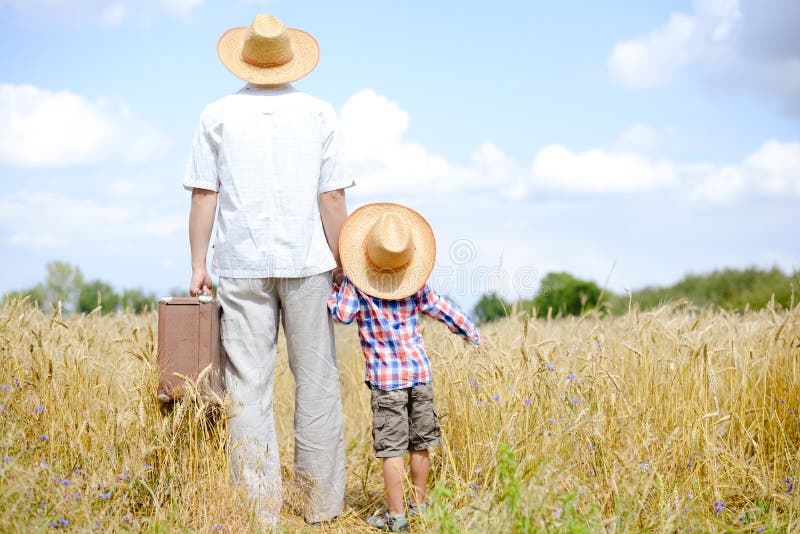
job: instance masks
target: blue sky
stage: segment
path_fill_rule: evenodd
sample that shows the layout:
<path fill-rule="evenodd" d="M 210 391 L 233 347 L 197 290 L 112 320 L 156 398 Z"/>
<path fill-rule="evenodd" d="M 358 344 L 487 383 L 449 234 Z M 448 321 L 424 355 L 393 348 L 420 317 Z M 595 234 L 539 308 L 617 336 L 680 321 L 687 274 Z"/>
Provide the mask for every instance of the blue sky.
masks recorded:
<path fill-rule="evenodd" d="M 357 186 L 348 192 L 350 209 L 371 201 L 397 201 L 415 207 L 432 222 L 439 244 L 434 282 L 467 307 L 486 289 L 529 296 L 544 273 L 560 269 L 603 283 L 614 265 L 608 285 L 614 290 L 672 283 L 687 272 L 701 272 L 720 267 L 779 266 L 788 271 L 800 265 L 800 241 L 795 237 L 800 203 L 800 42 L 793 35 L 800 21 L 800 4 L 791 0 L 716 0 L 600 3 L 552 2 L 438 3 L 324 2 L 172 0 L 0 0 L 0 143 L 0 239 L 3 251 L 0 292 L 27 287 L 43 279 L 45 262 L 56 258 L 79 265 L 89 278 L 102 278 L 118 288 L 141 287 L 161 293 L 188 283 L 190 273 L 186 223 L 189 197 L 179 186 L 193 133 L 204 105 L 243 86 L 216 58 L 216 40 L 228 27 L 248 25 L 255 13 L 270 12 L 317 37 L 322 49 L 319 67 L 295 86 L 331 102 L 338 109 Z"/>

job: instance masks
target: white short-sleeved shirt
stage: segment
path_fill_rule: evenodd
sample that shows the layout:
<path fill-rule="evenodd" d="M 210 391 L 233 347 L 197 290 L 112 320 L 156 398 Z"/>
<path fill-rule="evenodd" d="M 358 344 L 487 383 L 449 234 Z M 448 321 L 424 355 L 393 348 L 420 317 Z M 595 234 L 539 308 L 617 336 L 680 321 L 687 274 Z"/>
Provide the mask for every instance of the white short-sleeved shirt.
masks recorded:
<path fill-rule="evenodd" d="M 336 114 L 331 105 L 287 85 L 273 88 L 248 84 L 241 90 L 208 105 L 202 113 L 183 180 L 185 189 L 200 188 L 218 192 L 217 232 L 211 269 L 218 275 L 232 278 L 302 277 L 320 273 L 335 268 L 335 261 L 326 240 L 319 211 L 318 198 L 319 193 L 352 186 L 354 181 L 345 173 L 341 152 L 341 140 L 336 124 Z"/>

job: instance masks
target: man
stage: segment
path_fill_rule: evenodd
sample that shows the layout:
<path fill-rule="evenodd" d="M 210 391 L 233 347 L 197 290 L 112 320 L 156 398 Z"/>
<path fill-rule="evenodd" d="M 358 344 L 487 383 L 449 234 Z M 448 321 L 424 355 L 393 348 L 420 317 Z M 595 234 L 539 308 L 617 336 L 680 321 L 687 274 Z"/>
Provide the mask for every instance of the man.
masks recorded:
<path fill-rule="evenodd" d="M 294 471 L 309 493 L 304 517 L 310 524 L 329 520 L 341 513 L 345 478 L 341 401 L 332 326 L 325 304 L 331 291 L 331 271 L 339 273 L 338 235 L 346 213 L 344 189 L 353 183 L 344 175 L 335 112 L 330 105 L 293 88 L 290 83 L 308 74 L 317 64 L 320 49 L 312 36 L 299 30 L 288 29 L 273 15 L 257 15 L 250 27 L 233 28 L 220 37 L 217 53 L 227 69 L 249 83 L 242 89 L 211 104 L 202 113 L 183 184 L 193 192 L 189 224 L 192 261 L 191 295 L 210 294 L 212 282 L 206 268 L 206 257 L 217 206 L 219 211 L 212 269 L 219 277 L 218 295 L 222 308 L 222 337 L 228 360 L 223 370 L 225 384 L 235 403 L 228 424 L 231 435 L 230 455 L 232 476 L 246 487 L 263 522 L 276 526 L 282 498 L 280 470 L 272 400 L 279 316 L 286 334 L 289 362 L 296 382 Z"/>

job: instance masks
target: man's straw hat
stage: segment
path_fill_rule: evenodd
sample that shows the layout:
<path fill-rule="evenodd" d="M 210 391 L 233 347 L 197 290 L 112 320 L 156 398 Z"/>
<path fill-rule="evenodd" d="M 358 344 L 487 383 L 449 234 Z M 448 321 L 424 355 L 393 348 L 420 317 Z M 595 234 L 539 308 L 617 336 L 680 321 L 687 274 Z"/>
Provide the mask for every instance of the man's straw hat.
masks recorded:
<path fill-rule="evenodd" d="M 352 213 L 345 221 L 340 232 L 339 249 L 342 266 L 345 273 L 358 289 L 369 295 L 385 299 L 397 300 L 410 296 L 424 286 L 432 271 L 435 261 L 435 238 L 430 225 L 419 213 L 407 207 L 391 203 L 376 203 L 363 206 Z"/>
<path fill-rule="evenodd" d="M 236 76 L 251 83 L 259 85 L 275 85 L 288 83 L 299 79 L 311 72 L 317 65 L 319 58 L 319 47 L 314 37 L 304 31 L 286 28 L 282 21 L 270 14 L 257 14 L 249 27 L 238 27 L 230 29 L 221 36 L 218 42 L 218 54 L 223 64 Z"/>

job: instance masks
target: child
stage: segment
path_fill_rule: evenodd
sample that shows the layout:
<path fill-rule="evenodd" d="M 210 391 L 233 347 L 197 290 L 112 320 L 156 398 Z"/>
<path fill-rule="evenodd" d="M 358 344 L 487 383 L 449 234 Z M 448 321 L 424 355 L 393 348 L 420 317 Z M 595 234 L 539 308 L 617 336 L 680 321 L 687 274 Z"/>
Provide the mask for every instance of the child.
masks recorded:
<path fill-rule="evenodd" d="M 395 532 L 407 530 L 408 524 L 403 504 L 402 476 L 406 449 L 410 454 L 412 491 L 409 515 L 422 514 L 430 466 L 428 449 L 441 441 L 437 415 L 434 407 L 430 365 L 420 332 L 419 312 L 444 322 L 450 330 L 477 344 L 481 343 L 478 330 L 467 315 L 458 310 L 453 304 L 436 294 L 426 283 L 435 262 L 435 243 L 432 230 L 425 219 L 413 210 L 396 204 L 382 203 L 362 206 L 345 221 L 340 234 L 340 255 L 345 277 L 340 287 L 336 284 L 328 305 L 334 317 L 346 325 L 357 319 L 360 340 L 366 363 L 365 383 L 370 387 L 373 418 L 373 444 L 377 457 L 382 458 L 388 512 L 370 517 L 367 522 L 374 527 Z"/>

